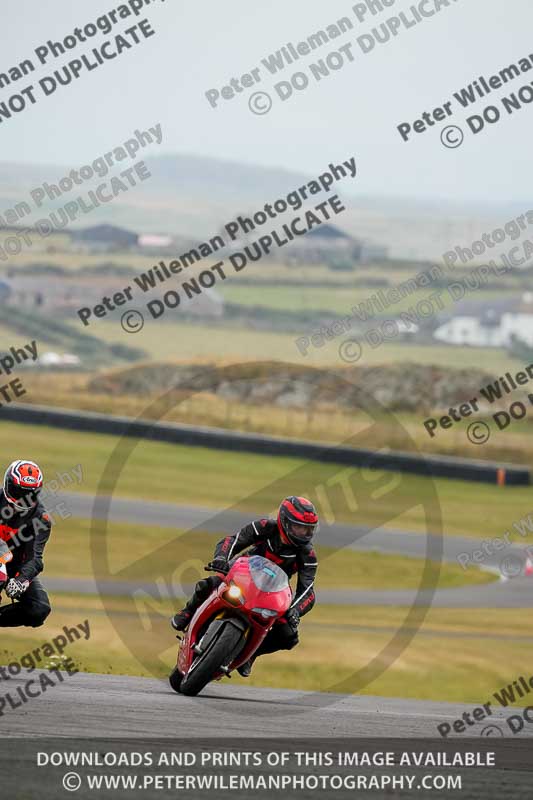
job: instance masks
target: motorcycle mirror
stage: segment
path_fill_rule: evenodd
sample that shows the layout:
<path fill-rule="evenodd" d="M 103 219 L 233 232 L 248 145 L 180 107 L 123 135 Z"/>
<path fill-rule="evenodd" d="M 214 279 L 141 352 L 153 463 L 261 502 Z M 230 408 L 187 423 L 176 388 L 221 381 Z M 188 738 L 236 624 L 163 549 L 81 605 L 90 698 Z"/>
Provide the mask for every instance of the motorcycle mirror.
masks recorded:
<path fill-rule="evenodd" d="M 13 559 L 13 555 L 5 543 L 1 542 L 0 545 L 0 564 L 7 564 Z"/>

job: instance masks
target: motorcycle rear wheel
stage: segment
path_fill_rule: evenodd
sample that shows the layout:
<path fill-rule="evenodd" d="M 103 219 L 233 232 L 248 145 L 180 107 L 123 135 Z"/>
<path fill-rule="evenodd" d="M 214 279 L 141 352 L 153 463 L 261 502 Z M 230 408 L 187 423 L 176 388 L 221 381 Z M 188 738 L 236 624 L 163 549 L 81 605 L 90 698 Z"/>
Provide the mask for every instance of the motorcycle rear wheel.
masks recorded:
<path fill-rule="evenodd" d="M 212 642 L 207 651 L 199 656 L 193 663 L 190 670 L 181 682 L 179 692 L 187 696 L 196 696 L 213 678 L 223 665 L 227 665 L 234 654 L 243 633 L 230 623 L 226 623 L 222 628 L 216 639 Z"/>

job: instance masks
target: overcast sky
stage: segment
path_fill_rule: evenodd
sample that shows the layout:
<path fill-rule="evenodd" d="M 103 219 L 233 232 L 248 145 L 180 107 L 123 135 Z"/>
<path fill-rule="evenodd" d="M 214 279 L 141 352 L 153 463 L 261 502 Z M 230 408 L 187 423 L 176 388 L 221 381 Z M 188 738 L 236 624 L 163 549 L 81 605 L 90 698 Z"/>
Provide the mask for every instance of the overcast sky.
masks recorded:
<path fill-rule="evenodd" d="M 157 152 L 198 154 L 316 173 L 330 162 L 356 156 L 359 167 L 358 193 L 369 195 L 404 195 L 471 202 L 526 202 L 531 198 L 531 144 L 533 128 L 533 104 L 510 116 L 503 112 L 501 122 L 475 137 L 468 131 L 462 148 L 446 150 L 439 141 L 442 124 L 404 144 L 395 127 L 439 106 L 478 75 L 491 75 L 533 52 L 533 8 L 531 0 L 460 0 L 365 56 L 354 43 L 354 61 L 318 84 L 312 79 L 308 88 L 282 104 L 272 85 L 331 52 L 411 5 L 414 0 L 400 0 L 378 17 L 357 23 L 351 3 L 343 0 L 271 0 L 266 5 L 243 0 L 178 3 L 155 0 L 144 12 L 157 35 L 45 98 L 39 93 L 39 103 L 0 125 L 1 160 L 75 166 L 91 160 L 125 140 L 133 130 L 161 123 L 165 140 Z M 121 4 L 103 0 L 76 5 L 69 0 L 2 0 L 1 73 L 28 57 L 38 64 L 33 51 L 49 39 L 59 39 Z M 262 66 L 263 82 L 256 87 L 272 94 L 275 104 L 267 116 L 255 116 L 248 108 L 249 91 L 213 110 L 203 94 L 260 65 L 261 59 L 288 42 L 297 43 L 344 16 L 350 16 L 356 28 L 274 79 Z M 101 35 L 0 92 L 0 102 L 117 33 L 132 23 L 124 19 L 108 37 Z M 533 71 L 479 104 L 475 111 L 533 80 Z M 468 113 L 460 109 L 451 121 L 463 126 Z"/>

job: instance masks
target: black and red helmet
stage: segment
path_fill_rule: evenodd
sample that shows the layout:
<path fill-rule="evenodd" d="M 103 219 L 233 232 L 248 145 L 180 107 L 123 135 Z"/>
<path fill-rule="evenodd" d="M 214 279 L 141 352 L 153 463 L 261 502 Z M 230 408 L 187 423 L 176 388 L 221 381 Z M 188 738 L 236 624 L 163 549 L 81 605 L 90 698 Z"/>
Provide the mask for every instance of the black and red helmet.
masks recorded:
<path fill-rule="evenodd" d="M 31 461 L 19 460 L 11 463 L 5 473 L 3 486 L 3 490 L 6 500 L 18 510 L 23 510 L 36 503 L 38 495 L 43 485 L 43 475 L 38 465 Z"/>
<path fill-rule="evenodd" d="M 292 544 L 297 546 L 301 546 L 311 541 L 315 532 L 318 528 L 319 520 L 314 506 L 307 498 L 303 497 L 290 496 L 284 499 L 279 508 L 278 517 L 278 527 L 281 539 L 286 544 Z"/>

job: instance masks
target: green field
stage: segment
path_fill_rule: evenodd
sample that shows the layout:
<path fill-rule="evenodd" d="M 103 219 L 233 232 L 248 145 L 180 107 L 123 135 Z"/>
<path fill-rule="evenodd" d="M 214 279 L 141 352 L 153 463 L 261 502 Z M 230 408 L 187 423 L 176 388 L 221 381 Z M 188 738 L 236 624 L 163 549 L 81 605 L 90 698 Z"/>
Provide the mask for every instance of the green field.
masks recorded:
<path fill-rule="evenodd" d="M 302 690 L 328 691 L 479 704 L 491 699 L 492 693 L 521 676 L 532 674 L 527 665 L 533 657 L 533 640 L 524 630 L 524 610 L 482 610 L 438 609 L 430 610 L 416 637 L 401 654 L 382 654 L 378 668 L 384 673 L 378 677 L 375 669 L 362 676 L 359 672 L 382 652 L 395 633 L 405 624 L 407 608 L 353 608 L 317 605 L 302 621 L 299 646 L 293 650 L 269 655 L 258 660 L 246 685 L 280 687 Z M 166 677 L 175 664 L 177 645 L 167 620 L 174 608 L 170 602 L 161 604 L 160 613 L 149 616 L 160 652 L 150 648 L 146 642 L 146 633 L 128 598 L 114 597 L 101 598 L 75 595 L 59 595 L 54 598 L 54 610 L 45 627 L 35 631 L 26 628 L 2 633 L 3 659 L 19 657 L 61 632 L 63 625 L 75 626 L 88 618 L 91 632 L 90 641 L 76 641 L 65 653 L 72 657 L 80 670 L 102 673 Z M 531 702 L 526 696 L 516 704 L 526 706 Z M 245 683 L 236 674 L 231 682 Z M 159 656 L 166 666 L 161 666 Z"/>
<path fill-rule="evenodd" d="M 261 318 L 270 310 L 278 312 L 316 312 L 316 324 L 310 323 L 308 333 L 320 326 L 324 313 L 349 316 L 354 305 L 369 299 L 383 287 L 375 283 L 395 286 L 429 268 L 427 264 L 403 262 L 387 262 L 354 266 L 352 271 L 329 270 L 326 265 L 289 265 L 271 261 L 249 265 L 245 273 L 221 284 L 217 289 L 226 301 L 246 309 L 261 307 Z M 260 326 L 230 318 L 220 325 L 182 323 L 181 312 L 167 311 L 163 324 L 157 323 L 147 315 L 145 329 L 134 336 L 123 333 L 118 316 L 111 320 L 93 320 L 91 327 L 82 331 L 100 338 L 107 343 L 127 345 L 145 350 L 149 359 L 195 359 L 250 360 L 263 359 L 266 353 L 273 360 L 300 362 L 302 357 L 295 344 L 297 338 L 306 334 L 305 330 L 297 335 L 284 332 L 283 323 L 262 321 Z M 394 340 L 375 349 L 366 346 L 361 364 L 371 365 L 410 360 L 418 363 L 460 367 L 479 366 L 503 372 L 514 364 L 504 351 L 486 348 L 445 347 L 431 342 L 428 346 L 403 344 Z M 91 254 L 71 252 L 68 238 L 58 234 L 46 240 L 41 251 L 24 252 L 10 260 L 9 266 L 22 268 L 29 264 L 54 264 L 70 270 L 107 264 L 143 271 L 160 260 L 170 260 L 168 255 L 133 252 L 129 251 Z M 501 298 L 502 292 L 522 292 L 527 286 L 527 275 L 513 275 L 500 280 L 501 289 L 481 289 L 468 293 L 468 298 L 479 303 Z M 317 365 L 342 366 L 337 348 L 344 337 L 339 337 L 319 349 L 310 349 L 304 363 Z M 389 307 L 384 316 L 391 317 L 433 294 L 435 285 L 421 289 Z M 459 269 L 449 276 L 450 281 L 459 280 L 472 271 Z M 441 299 L 450 309 L 454 305 L 444 288 Z M 82 330 L 74 314 L 68 319 L 78 331 Z M 125 279 L 117 276 L 117 288 L 122 288 Z M 139 297 L 137 305 L 140 311 L 144 309 L 143 299 Z M 193 268 L 191 274 L 203 267 L 201 263 Z M 6 327 L 6 340 L 13 338 Z"/>
<path fill-rule="evenodd" d="M 533 648 L 525 626 L 525 610 L 432 609 L 405 651 L 380 654 L 406 620 L 407 608 L 334 607 L 318 604 L 302 622 L 300 647 L 258 660 L 249 685 L 480 703 L 524 672 Z M 286 474 L 300 465 L 293 460 L 144 442 L 135 450 L 117 485 L 120 495 L 218 508 L 235 505 L 244 510 L 272 511 L 286 491 L 303 491 L 305 486 L 294 486 Z M 83 671 L 166 677 L 176 658 L 176 643 L 167 621 L 179 601 L 156 600 L 143 609 L 143 624 L 132 607 L 132 598 L 53 594 L 53 612 L 44 629 L 3 632 L 2 647 L 5 658 L 21 655 L 59 632 L 64 625 L 91 620 L 91 642 L 77 642 L 68 652 Z M 149 581 L 160 566 L 163 571 L 176 562 L 183 584 L 196 580 L 217 536 L 210 534 L 181 535 L 174 529 L 132 529 L 132 525 L 112 524 L 106 533 L 111 572 L 120 578 Z M 84 482 L 74 489 L 92 494 L 116 440 L 109 436 L 60 432 L 42 427 L 1 423 L 5 461 L 23 454 L 41 461 L 49 479 L 81 462 Z M 443 512 L 445 535 L 460 533 L 483 538 L 500 535 L 531 508 L 531 491 L 441 480 L 434 482 Z M 421 561 L 341 550 L 335 553 L 318 537 L 319 587 L 390 588 L 411 586 L 420 579 Z M 399 492 L 362 501 L 357 511 L 345 518 L 357 524 L 383 524 L 392 528 L 424 531 L 421 501 L 431 497 L 429 479 L 375 473 L 358 479 L 378 478 L 372 489 L 394 480 Z M 87 577 L 92 571 L 88 521 L 68 519 L 56 524 L 46 552 L 45 577 Z M 490 580 L 491 576 L 474 569 L 467 573 L 445 564 L 441 586 Z M 333 465 L 312 464 L 305 471 L 306 488 L 322 485 L 339 470 Z M 364 680 L 359 672 L 376 659 L 383 674 L 366 670 Z M 152 566 L 149 556 L 159 547 L 165 557 Z M 158 476 L 165 475 L 163 487 Z"/>
<path fill-rule="evenodd" d="M 182 312 L 168 310 L 162 323 L 155 322 L 146 311 L 146 325 L 140 333 L 128 336 L 121 328 L 119 317 L 93 320 L 90 328 L 81 328 L 74 313 L 66 319 L 76 331 L 101 338 L 105 343 L 140 348 L 152 360 L 261 360 L 267 355 L 272 360 L 336 367 L 343 365 L 337 349 L 345 336 L 329 341 L 321 348 L 310 348 L 304 360 L 294 341 L 300 337 L 312 334 L 314 328 L 318 330 L 325 313 L 349 317 L 353 306 L 371 298 L 380 289 L 375 280 L 395 286 L 423 270 L 421 264 L 390 264 L 362 265 L 349 272 L 331 270 L 322 265 L 251 264 L 244 278 L 227 281 L 217 288 L 225 300 L 243 309 L 261 307 L 260 324 L 236 319 L 231 313 L 223 324 L 212 324 L 206 319 L 200 325 L 183 322 Z M 502 349 L 445 347 L 431 341 L 427 346 L 392 341 L 373 349 L 366 345 L 360 365 L 371 365 L 408 361 L 454 367 L 482 367 L 503 373 L 515 363 Z M 161 258 L 155 254 L 124 253 L 82 254 L 69 252 L 64 236 L 47 239 L 50 252 L 31 252 L 31 263 L 52 263 L 71 270 L 100 265 L 104 262 L 132 268 L 139 271 L 147 269 Z M 279 312 L 307 312 L 316 319 L 297 334 L 290 333 L 291 323 L 265 320 L 269 310 Z M 502 290 L 482 289 L 470 293 L 469 299 L 482 302 L 501 297 L 503 291 L 521 292 L 524 287 L 517 281 L 502 280 Z M 391 306 L 384 315 L 392 317 L 434 293 L 436 287 L 431 286 L 420 290 Z M 2 332 L 8 342 L 19 343 L 22 337 L 16 330 L 4 325 Z M 10 266 L 22 266 L 28 263 L 28 253 L 24 253 L 10 261 Z M 65 338 L 65 343 L 41 348 L 72 351 L 73 345 Z M 446 291 L 442 289 L 442 300 L 449 307 L 454 306 Z M 125 278 L 117 277 L 117 288 L 122 288 Z M 464 274 L 459 269 L 451 279 L 459 279 Z M 145 311 L 142 297 L 135 306 Z M 295 320 L 292 324 L 298 330 L 302 323 Z"/>
<path fill-rule="evenodd" d="M 517 520 L 531 512 L 533 505 L 530 487 L 498 487 L 486 484 L 437 479 L 401 474 L 363 471 L 334 465 L 300 461 L 294 458 L 272 457 L 142 441 L 135 445 L 124 469 L 113 468 L 112 475 L 118 474 L 116 489 L 118 495 L 214 508 L 234 507 L 253 513 L 271 513 L 285 494 L 308 494 L 314 497 L 327 486 L 327 497 L 337 520 L 366 525 L 425 532 L 428 518 L 430 531 L 435 529 L 437 509 L 440 504 L 445 535 L 465 535 L 475 537 L 501 536 Z M 82 464 L 83 482 L 76 490 L 88 494 L 94 493 L 117 442 L 113 436 L 59 431 L 41 426 L 28 426 L 0 422 L 4 463 L 22 457 L 40 462 L 48 478 Z M 356 507 L 348 510 L 339 480 L 340 475 L 347 476 L 355 494 Z M 127 447 L 134 440 L 126 440 L 122 446 Z M 426 516 L 424 501 L 430 509 Z"/>
<path fill-rule="evenodd" d="M 512 524 L 533 513 L 531 487 L 514 488 L 383 472 L 284 458 L 142 441 L 138 443 L 109 436 L 0 422 L 4 464 L 21 457 L 40 462 L 47 482 L 81 464 L 83 481 L 69 486 L 61 500 L 68 506 L 68 490 L 88 494 L 114 492 L 118 497 L 219 509 L 234 508 L 251 514 L 272 514 L 283 496 L 294 493 L 312 496 L 326 521 L 398 531 L 438 532 L 441 514 L 443 536 L 502 537 L 507 530 L 519 544 L 533 542 L 533 532 L 522 538 Z M 301 644 L 294 650 L 259 659 L 247 685 L 478 703 L 486 702 L 494 691 L 528 673 L 533 644 L 528 628 L 530 609 L 432 609 L 416 612 L 401 640 L 417 635 L 402 652 L 382 652 L 396 632 L 405 627 L 410 609 L 399 607 L 326 606 L 319 602 L 301 624 Z M 57 519 L 46 553 L 44 578 L 105 579 L 157 584 L 163 573 L 176 594 L 175 600 L 144 599 L 143 615 L 135 614 L 131 597 L 52 593 L 53 612 L 43 629 L 3 630 L 0 661 L 26 653 L 69 626 L 90 619 L 91 642 L 78 642 L 67 651 L 83 671 L 166 677 L 175 662 L 176 640 L 167 620 L 183 600 L 182 591 L 199 578 L 220 534 L 117 523 L 104 527 L 76 518 Z M 270 360 L 336 368 L 343 366 L 338 350 L 344 335 L 302 357 L 295 340 L 305 335 L 261 328 L 265 315 L 244 325 L 242 316 L 224 324 L 184 323 L 179 313 L 169 311 L 161 324 L 147 318 L 143 332 L 131 337 L 124 333 L 118 320 L 95 320 L 86 332 L 107 342 L 143 349 L 150 361 L 236 362 Z M 240 273 L 244 281 L 228 281 L 219 288 L 227 303 L 280 311 L 318 311 L 348 316 L 352 307 L 377 293 L 376 280 L 397 284 L 420 270 L 399 265 L 367 266 L 346 272 L 317 267 L 260 263 Z M 208 424 L 337 442 L 348 439 L 363 427 L 363 416 L 258 406 L 254 410 L 219 397 L 193 396 L 173 418 L 192 424 Z M 316 539 L 319 562 L 317 589 L 390 590 L 420 586 L 425 563 L 419 559 L 330 547 L 326 526 Z M 378 421 L 367 444 L 372 449 L 401 447 L 401 427 L 405 427 L 421 451 L 489 457 L 533 464 L 532 425 L 516 423 L 511 430 L 495 434 L 485 448 L 468 445 L 463 426 L 458 425 L 433 442 L 422 428 L 422 412 L 396 414 L 397 421 Z M 366 345 L 359 366 L 402 362 L 484 370 L 499 374 L 524 366 L 503 350 L 391 343 L 373 349 Z M 149 400 L 143 395 L 96 394 L 87 384 L 96 373 L 66 375 L 21 373 L 31 402 L 70 405 L 108 413 L 138 415 Z M 73 270 L 107 261 L 144 270 L 160 259 L 153 254 L 72 254 L 64 237 L 51 237 L 44 243 L 51 251 L 32 251 L 10 261 L 9 267 L 29 261 L 57 264 Z M 447 588 L 491 582 L 496 576 L 479 569 L 444 563 L 438 587 Z M 26 344 L 24 321 L 16 327 L 2 320 L 0 335 L 6 347 Z M 392 316 L 434 292 L 430 287 L 389 308 Z M 76 341 L 61 334 L 39 349 L 71 350 Z M 475 292 L 470 298 L 479 302 L 501 295 L 491 290 Z M 106 551 L 110 574 L 99 558 L 95 574 L 93 555 Z M 84 332 L 74 317 L 69 320 L 74 332 Z M 366 670 L 374 659 L 383 674 Z M 102 348 L 101 363 L 111 366 L 111 360 Z M 54 500 L 44 500 L 53 514 Z"/>
<path fill-rule="evenodd" d="M 190 533 L 179 529 L 150 527 L 137 536 L 132 550 L 132 524 L 110 523 L 106 529 L 105 549 L 109 559 L 111 575 L 114 579 L 136 581 L 155 581 L 161 571 L 161 559 L 153 554 L 163 553 L 165 564 L 175 564 L 189 585 L 195 581 L 194 575 L 203 576 L 203 565 L 211 560 L 217 541 L 229 532 L 210 534 L 195 530 Z M 424 560 L 398 556 L 389 556 L 374 552 L 356 551 L 345 548 L 337 550 L 319 542 L 317 549 L 319 564 L 318 589 L 407 589 L 420 587 L 423 578 Z M 91 521 L 71 518 L 58 521 L 53 530 L 53 536 L 46 550 L 46 576 L 105 579 L 111 577 L 103 573 L 95 576 L 91 554 Z M 457 564 L 445 564 L 441 566 L 438 588 L 445 588 L 488 583 L 497 579 L 493 574 L 474 568 L 465 570 Z"/>
<path fill-rule="evenodd" d="M 341 287 L 322 287 L 306 286 L 302 280 L 302 286 L 264 285 L 260 283 L 247 285 L 235 285 L 228 281 L 219 290 L 226 301 L 243 306 L 259 306 L 287 311 L 306 310 L 326 311 L 340 316 L 349 316 L 353 306 L 369 300 L 379 291 L 378 287 L 359 285 L 348 285 Z M 393 316 L 407 310 L 421 301 L 428 298 L 438 290 L 434 285 L 421 289 L 403 298 L 388 309 L 389 316 Z M 485 302 L 501 298 L 501 292 L 479 290 L 475 293 L 476 301 Z M 446 290 L 442 290 L 442 304 L 451 309 L 454 304 Z M 402 280 L 399 276 L 394 275 L 394 285 Z M 382 312 L 386 317 L 387 312 Z"/>
<path fill-rule="evenodd" d="M 147 319 L 144 329 L 134 336 L 128 337 L 127 342 L 134 340 L 134 346 L 146 351 L 152 359 L 159 361 L 174 360 L 237 362 L 241 361 L 261 361 L 268 355 L 269 360 L 318 366 L 327 366 L 337 368 L 344 366 L 339 356 L 339 347 L 346 335 L 330 341 L 320 348 L 309 347 L 307 355 L 303 357 L 296 344 L 297 339 L 313 333 L 311 329 L 306 333 L 278 333 L 247 328 L 189 324 L 177 321 L 180 315 L 168 311 L 167 322 L 160 323 Z M 524 366 L 510 358 L 504 349 L 454 347 L 435 345 L 413 345 L 390 341 L 374 349 L 366 347 L 358 364 L 364 366 L 409 361 L 413 363 L 463 368 L 467 367 L 482 368 L 502 374 L 516 364 L 516 368 Z M 125 335 L 118 322 L 99 320 L 92 326 L 91 333 L 109 343 L 124 343 Z"/>
<path fill-rule="evenodd" d="M 5 324 L 0 324 L 0 340 L 3 344 L 0 348 L 1 353 L 6 343 L 9 343 L 9 347 L 13 346 L 16 347 L 22 347 L 28 343 L 30 337 L 24 335 L 20 332 L 16 331 L 8 325 L 4 323 Z"/>

